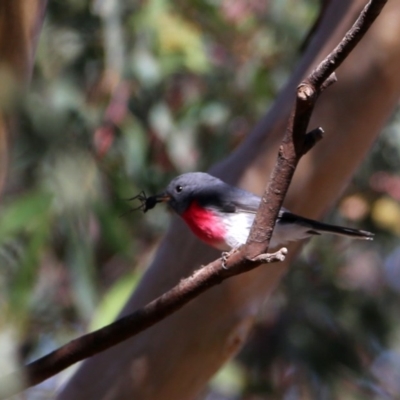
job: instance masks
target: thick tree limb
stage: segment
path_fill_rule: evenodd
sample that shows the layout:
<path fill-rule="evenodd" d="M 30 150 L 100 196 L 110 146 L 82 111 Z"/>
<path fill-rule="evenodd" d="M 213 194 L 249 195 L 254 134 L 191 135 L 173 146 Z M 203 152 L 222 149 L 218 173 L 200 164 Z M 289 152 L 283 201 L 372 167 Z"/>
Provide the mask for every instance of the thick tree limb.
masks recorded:
<path fill-rule="evenodd" d="M 82 336 L 48 355 L 26 366 L 23 372 L 26 377 L 26 387 L 36 384 L 57 373 L 76 362 L 93 355 L 125 340 L 159 321 L 178 309 L 207 289 L 220 283 L 225 279 L 253 269 L 267 261 L 283 261 L 286 250 L 282 250 L 273 255 L 263 255 L 267 252 L 270 239 L 278 212 L 282 204 L 297 165 L 302 156 L 312 145 L 306 132 L 310 117 L 319 94 L 326 86 L 334 81 L 331 75 L 348 53 L 346 49 L 355 47 L 352 41 L 358 42 L 367 30 L 362 25 L 370 26 L 386 2 L 372 0 L 363 12 L 351 30 L 355 34 L 347 34 L 340 44 L 298 88 L 295 106 L 279 150 L 278 159 L 270 181 L 265 191 L 246 245 L 242 248 L 232 253 L 227 260 L 226 267 L 221 264 L 220 259 L 197 271 L 189 278 L 182 281 L 172 289 L 144 307 L 104 328 L 92 333 Z M 0 388 L 6 388 L 9 381 L 14 382 L 15 378 L 7 376 L 0 383 Z M 15 389 L 11 388 L 3 397 L 11 395 Z M 329 69 L 323 68 L 327 59 L 329 59 Z M 21 376 L 21 372 L 17 372 L 16 377 Z M 327 73 L 325 80 L 320 78 Z"/>
<path fill-rule="evenodd" d="M 151 399 L 166 398 L 183 399 L 194 398 L 209 378 L 223 362 L 234 355 L 246 338 L 257 310 L 288 268 L 287 262 L 275 264 L 274 268 L 260 268 L 226 281 L 218 287 L 209 290 L 176 313 L 141 334 L 86 361 L 59 395 L 59 399 Z M 315 218 L 335 199 L 361 160 L 397 102 L 400 86 L 396 67 L 400 58 L 397 26 L 388 37 L 387 20 L 393 21 L 393 13 L 399 16 L 400 7 L 392 0 L 372 31 L 351 56 L 339 73 L 340 81 L 317 103 L 318 113 L 313 118 L 312 126 L 324 126 L 328 134 L 316 152 L 311 152 L 303 162 L 291 187 L 288 205 L 294 211 Z M 365 2 L 357 0 L 346 2 L 334 0 L 319 33 L 296 70 L 286 89 L 282 93 L 270 112 L 236 152 L 212 171 L 231 183 L 238 182 L 248 189 L 258 192 L 277 150 L 275 143 L 280 139 L 283 121 L 287 115 L 294 87 L 317 54 L 325 53 L 329 36 L 331 49 L 344 33 L 344 26 L 349 26 Z M 195 265 L 212 257 L 215 252 L 196 241 L 180 221 L 176 218 L 165 240 L 160 247 L 153 264 L 125 308 L 124 314 L 142 306 L 171 287 Z M 343 8 L 352 12 L 344 14 Z M 373 51 L 378 45 L 381 51 Z M 175 254 L 180 255 L 178 264 Z"/>

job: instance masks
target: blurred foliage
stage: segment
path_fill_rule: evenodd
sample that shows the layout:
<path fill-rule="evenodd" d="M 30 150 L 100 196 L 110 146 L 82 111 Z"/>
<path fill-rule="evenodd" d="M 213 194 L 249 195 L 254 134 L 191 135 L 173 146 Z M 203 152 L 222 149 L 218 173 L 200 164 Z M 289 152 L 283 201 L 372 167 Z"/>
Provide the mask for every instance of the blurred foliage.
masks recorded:
<path fill-rule="evenodd" d="M 362 221 L 364 228 L 377 233 L 374 242 L 353 242 L 336 237 L 317 238 L 306 244 L 299 259 L 289 272 L 280 288 L 266 304 L 251 339 L 234 362 L 239 373 L 238 381 L 243 382 L 240 399 L 262 399 L 266 397 L 276 399 L 329 399 L 333 398 L 360 399 L 391 399 L 400 397 L 400 356 L 398 315 L 400 284 L 400 249 L 398 245 L 400 218 L 400 178 L 397 171 L 400 161 L 400 142 L 398 138 L 400 115 L 397 111 L 338 204 L 338 211 L 330 216 L 330 222 L 349 225 Z M 225 387 L 220 375 L 216 377 L 216 388 Z M 239 398 L 230 394 L 223 398 Z M 213 392 L 207 399 L 214 399 Z"/>
<path fill-rule="evenodd" d="M 290 74 L 301 44 L 318 13 L 318 1 L 303 0 L 261 1 L 228 0 L 188 1 L 153 0 L 119 2 L 115 0 L 50 0 L 46 20 L 40 39 L 31 87 L 19 104 L 11 146 L 9 177 L 3 193 L 0 217 L 0 254 L 2 269 L 0 276 L 1 346 L 17 353 L 23 361 L 37 357 L 89 329 L 99 328 L 113 319 L 146 268 L 167 225 L 169 216 L 161 207 L 143 216 L 140 212 L 131 212 L 127 199 L 143 190 L 153 194 L 176 174 L 191 170 L 203 170 L 230 153 L 260 118 Z M 344 239 L 328 238 L 312 240 L 273 298 L 267 302 L 251 340 L 237 359 L 228 364 L 212 382 L 207 399 L 316 398 L 386 398 L 388 393 L 400 396 L 398 311 L 400 283 L 400 251 L 397 247 L 400 223 L 399 130 L 400 116 L 395 116 L 338 205 L 339 213 L 331 214 L 331 222 L 360 225 L 377 233 L 376 241 L 349 245 Z"/>

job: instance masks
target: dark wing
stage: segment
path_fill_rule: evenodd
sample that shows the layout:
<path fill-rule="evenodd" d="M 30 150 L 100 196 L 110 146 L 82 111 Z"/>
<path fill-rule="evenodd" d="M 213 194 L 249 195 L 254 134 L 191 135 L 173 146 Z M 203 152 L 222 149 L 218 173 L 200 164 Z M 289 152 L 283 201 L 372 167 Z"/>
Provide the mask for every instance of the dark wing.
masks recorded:
<path fill-rule="evenodd" d="M 255 214 L 259 207 L 262 198 L 254 194 L 245 190 L 233 187 L 228 187 L 225 191 L 223 196 L 220 197 L 224 199 L 222 204 L 220 205 L 221 209 L 225 212 L 232 213 L 242 211 L 240 212 L 245 212 Z M 302 218 L 305 222 L 310 220 L 308 220 L 291 213 L 291 212 L 283 207 L 279 210 L 278 219 L 288 223 L 302 220 Z"/>
<path fill-rule="evenodd" d="M 261 199 L 260 197 L 252 193 L 238 188 L 232 187 L 228 187 L 224 193 L 222 197 L 223 201 L 221 205 L 222 211 L 229 213 L 241 212 L 245 212 L 255 214 L 259 206 Z"/>

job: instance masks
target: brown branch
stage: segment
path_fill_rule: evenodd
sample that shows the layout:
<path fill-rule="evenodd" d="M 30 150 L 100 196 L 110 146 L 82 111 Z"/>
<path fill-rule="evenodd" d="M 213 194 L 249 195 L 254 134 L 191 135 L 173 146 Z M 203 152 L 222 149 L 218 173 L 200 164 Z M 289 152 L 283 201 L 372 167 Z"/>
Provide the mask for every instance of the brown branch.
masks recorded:
<path fill-rule="evenodd" d="M 12 373 L 0 379 L 0 398 L 6 398 L 20 391 L 45 380 L 77 362 L 103 351 L 135 335 L 158 322 L 179 309 L 191 300 L 208 289 L 219 284 L 230 277 L 249 271 L 263 264 L 284 261 L 287 252 L 286 247 L 272 254 L 261 254 L 255 260 L 250 260 L 243 256 L 243 251 L 234 251 L 224 265 L 221 259 L 217 259 L 206 266 L 196 271 L 189 277 L 184 279 L 173 288 L 148 304 L 144 307 L 124 317 L 105 327 L 91 333 L 82 336 L 70 342 L 47 355 L 25 366 L 23 370 Z M 25 379 L 25 383 L 20 382 L 21 378 Z"/>
<path fill-rule="evenodd" d="M 230 280 L 207 291 L 171 316 L 138 335 L 87 360 L 79 367 L 57 396 L 60 400 L 113 399 L 123 400 L 152 398 L 194 398 L 204 390 L 204 385 L 222 364 L 236 354 L 250 334 L 256 313 L 286 273 L 300 246 L 296 244 L 285 261 L 266 268 L 259 268 Z M 329 134 L 308 157 L 299 164 L 285 202 L 297 213 L 317 219 L 332 203 L 361 161 L 397 103 L 400 91 L 400 78 L 392 66 L 400 63 L 400 25 L 391 27 L 395 36 L 386 34 L 387 23 L 400 16 L 400 2 L 390 1 L 366 36 L 338 70 L 340 80 L 334 89 L 320 96 L 309 126 L 329 128 Z M 335 47 L 358 16 L 368 0 L 334 0 L 323 24 L 293 73 L 292 77 L 270 110 L 236 151 L 212 168 L 215 174 L 231 183 L 240 182 L 240 186 L 257 192 L 272 170 L 285 127 L 293 100 L 296 87 L 306 70 L 316 68 L 315 57 L 323 58 Z M 203 245 L 191 235 L 178 218 L 174 218 L 170 228 L 142 281 L 124 307 L 121 317 L 136 310 L 166 291 L 183 277 L 190 274 L 194 266 L 208 263 L 215 251 Z M 344 16 L 347 3 L 351 5 Z"/>
<path fill-rule="evenodd" d="M 273 255 L 265 256 L 275 221 L 296 167 L 302 155 L 317 142 L 322 133 L 322 129 L 318 129 L 306 134 L 308 123 L 316 101 L 321 91 L 334 82 L 333 72 L 359 41 L 385 4 L 385 1 L 371 0 L 353 27 L 337 47 L 310 75 L 298 88 L 296 103 L 279 150 L 278 159 L 269 185 L 264 194 L 246 245 L 238 251 L 231 252 L 227 260 L 225 269 L 220 259 L 197 271 L 190 277 L 183 280 L 171 290 L 142 308 L 104 328 L 81 337 L 58 349 L 46 356 L 27 365 L 22 371 L 6 376 L 0 380 L 0 397 L 4 397 L 45 380 L 78 361 L 98 353 L 125 340 L 161 320 L 209 288 L 232 276 L 246 272 L 266 262 L 281 261 L 287 252 L 283 249 Z M 27 380 L 17 388 L 6 387 L 9 382 L 15 382 L 22 375 Z"/>
<path fill-rule="evenodd" d="M 338 45 L 318 66 L 310 75 L 308 79 L 311 85 L 315 86 L 317 88 L 321 86 L 328 78 L 342 63 L 363 37 L 380 13 L 387 0 L 370 0 L 361 13 L 357 20 L 352 27 L 346 34 L 342 41 Z"/>
<path fill-rule="evenodd" d="M 336 81 L 334 72 L 362 38 L 381 11 L 387 0 L 370 0 L 352 27 L 339 44 L 298 87 L 295 106 L 293 110 L 278 153 L 278 158 L 271 176 L 270 183 L 263 194 L 261 203 L 247 241 L 247 254 L 249 258 L 255 258 L 258 254 L 267 252 L 275 221 L 282 205 L 298 162 L 308 149 L 309 144 L 306 133 L 310 118 L 318 97 L 322 91 Z"/>

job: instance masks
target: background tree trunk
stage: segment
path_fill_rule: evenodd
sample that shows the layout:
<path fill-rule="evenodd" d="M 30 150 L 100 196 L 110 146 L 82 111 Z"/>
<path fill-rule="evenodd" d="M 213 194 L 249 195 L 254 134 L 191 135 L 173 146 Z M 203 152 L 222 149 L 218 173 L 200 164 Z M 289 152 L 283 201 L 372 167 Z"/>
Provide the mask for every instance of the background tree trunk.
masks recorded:
<path fill-rule="evenodd" d="M 280 264 L 268 265 L 230 280 L 204 294 L 180 311 L 134 338 L 85 362 L 59 394 L 59 399 L 193 399 L 223 363 L 236 354 L 246 339 L 261 304 L 276 286 L 289 267 L 290 261 Z M 319 217 L 334 202 L 362 160 L 398 101 L 400 90 L 400 76 L 397 69 L 400 64 L 400 3 L 391 0 L 370 31 L 337 73 L 339 82 L 325 92 L 319 101 L 310 129 L 321 125 L 326 133 L 325 139 L 303 159 L 296 173 L 286 204 L 293 211 L 309 217 Z M 355 0 L 347 2 L 332 0 L 322 21 L 293 75 L 269 112 L 247 139 L 233 154 L 211 171 L 226 180 L 258 193 L 262 191 L 276 158 L 277 150 L 294 96 L 295 88 L 302 76 L 329 52 L 339 41 L 355 19 L 365 1 Z M 188 231 L 181 221 L 175 218 L 151 266 L 123 311 L 124 314 L 142 306 L 167 290 L 200 265 L 218 256 L 217 252 L 198 242 Z M 291 260 L 295 254 L 293 246 L 290 250 Z"/>
<path fill-rule="evenodd" d="M 23 90 L 30 79 L 33 68 L 34 58 L 37 43 L 44 17 L 44 13 L 46 8 L 47 0 L 32 0 L 28 1 L 22 0 L 5 0 L 0 3 L 0 80 L 2 88 L 0 91 L 0 188 L 3 187 L 6 174 L 7 160 L 7 135 L 9 122 L 6 115 L 17 95 Z"/>

